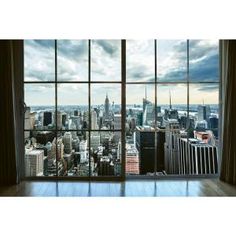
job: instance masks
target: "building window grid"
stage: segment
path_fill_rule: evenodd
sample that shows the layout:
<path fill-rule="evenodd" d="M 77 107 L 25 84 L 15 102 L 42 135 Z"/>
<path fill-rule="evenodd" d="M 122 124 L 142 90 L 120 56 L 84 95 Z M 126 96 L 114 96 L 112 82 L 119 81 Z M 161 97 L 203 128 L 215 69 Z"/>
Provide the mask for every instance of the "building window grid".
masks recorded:
<path fill-rule="evenodd" d="M 155 112 L 154 128 L 158 127 L 157 126 L 157 104 L 158 106 L 157 91 L 158 85 L 165 85 L 186 84 L 187 88 L 187 120 L 189 120 L 189 86 L 192 84 L 220 84 L 220 81 L 203 81 L 190 81 L 189 72 L 189 40 L 186 40 L 186 50 L 187 58 L 186 62 L 187 66 L 186 71 L 186 80 L 184 81 L 171 82 L 159 81 L 158 78 L 158 39 L 153 40 L 154 44 L 154 81 L 150 82 L 136 82 L 126 81 L 126 74 L 122 76 L 122 72 L 126 66 L 126 40 L 120 40 L 121 46 L 121 52 L 124 51 L 123 56 L 121 55 L 121 68 L 120 81 L 91 81 L 91 40 L 88 40 L 88 81 L 58 81 L 58 74 L 57 70 L 58 66 L 57 61 L 57 40 L 54 40 L 55 60 L 55 81 L 24 81 L 24 84 L 51 84 L 55 86 L 55 114 L 57 114 L 58 107 L 58 99 L 57 95 L 58 91 L 58 84 L 88 84 L 88 104 L 89 124 L 89 128 L 84 131 L 88 131 L 89 145 L 89 177 L 91 177 L 91 170 L 90 166 L 91 162 L 90 147 L 90 136 L 91 132 L 96 132 L 102 131 L 99 129 L 91 129 L 91 84 L 120 84 L 122 89 L 121 90 L 121 114 L 123 118 L 122 120 L 121 129 L 107 130 L 101 130 L 104 132 L 121 132 L 121 136 L 124 137 L 125 133 L 124 126 L 125 128 L 124 122 L 126 115 L 126 104 L 122 104 L 125 98 L 124 90 L 126 90 L 126 85 L 155 85 L 155 90 L 154 94 L 155 98 L 155 107 L 154 114 Z M 121 165 L 123 166 L 121 174 L 121 178 L 126 176 L 124 165 L 125 167 L 125 141 L 126 140 L 122 139 L 122 152 Z M 71 131 L 79 131 L 79 129 L 68 129 L 62 130 L 58 129 L 57 122 L 57 117 L 56 120 L 56 128 L 52 130 L 53 129 L 44 129 L 44 131 L 54 131 L 56 138 L 57 142 L 58 133 L 62 132 Z M 58 177 L 58 147 L 56 144 L 56 177 Z M 155 154 L 156 156 L 157 149 L 156 136 L 157 132 L 155 128 Z M 221 122 L 221 115 L 219 112 L 219 123 Z M 157 169 L 157 164 L 155 158 L 155 170 Z M 31 129 L 25 129 L 24 127 L 24 131 L 32 131 Z M 79 176 L 78 176 L 72 178 L 82 178 L 84 177 Z M 156 171 L 155 171 L 154 176 L 156 176 Z M 222 109 L 219 107 L 219 111 Z M 33 131 L 37 131 L 35 128 Z M 220 100 L 219 105 L 221 105 Z M 125 61 L 125 66 L 124 63 L 124 59 Z"/>

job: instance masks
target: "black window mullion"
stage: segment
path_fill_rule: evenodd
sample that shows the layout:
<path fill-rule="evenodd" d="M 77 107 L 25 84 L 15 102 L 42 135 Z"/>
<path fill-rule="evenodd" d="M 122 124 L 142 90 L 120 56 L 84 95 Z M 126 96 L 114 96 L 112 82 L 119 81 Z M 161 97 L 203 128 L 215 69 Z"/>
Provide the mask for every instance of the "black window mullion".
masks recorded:
<path fill-rule="evenodd" d="M 154 123 L 155 121 L 154 127 L 155 125 L 155 129 L 154 138 L 155 136 L 154 145 L 154 176 L 156 176 L 157 172 L 157 41 L 155 38 L 154 43 L 154 62 L 155 60 L 154 66 L 155 82 L 155 111 L 154 109 L 155 114 L 155 118 Z"/>
<path fill-rule="evenodd" d="M 126 168 L 125 170 L 126 162 L 126 135 L 125 131 L 126 119 L 126 40 L 121 40 L 121 76 L 122 86 L 121 93 L 122 99 L 121 103 L 122 109 L 122 115 L 121 130 L 122 128 L 121 135 L 122 138 L 121 143 L 122 147 L 121 160 L 122 171 L 121 172 L 121 177 L 125 179 L 126 173 Z"/>
<path fill-rule="evenodd" d="M 57 91 L 58 91 L 57 86 L 57 40 L 55 40 L 55 49 L 54 47 L 55 51 L 55 113 L 54 117 L 55 121 L 55 127 L 56 125 L 55 129 L 56 143 L 55 142 L 56 148 L 56 175 L 58 178 L 58 147 L 57 143 L 58 139 L 58 132 L 57 115 L 58 115 L 57 111 L 58 107 L 57 108 L 58 103 L 57 98 L 58 100 Z"/>
<path fill-rule="evenodd" d="M 91 177 L 91 136 L 90 138 L 91 134 L 91 40 L 88 40 L 88 113 L 89 121 L 88 128 L 89 126 L 88 134 L 88 138 L 89 146 L 88 144 L 89 152 L 88 150 L 89 158 L 89 177 Z"/>

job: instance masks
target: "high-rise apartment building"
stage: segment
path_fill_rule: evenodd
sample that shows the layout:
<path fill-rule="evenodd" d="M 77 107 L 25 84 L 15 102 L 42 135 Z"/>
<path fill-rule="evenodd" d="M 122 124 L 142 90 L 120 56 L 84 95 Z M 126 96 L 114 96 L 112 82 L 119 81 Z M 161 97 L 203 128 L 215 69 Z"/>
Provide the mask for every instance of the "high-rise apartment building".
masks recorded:
<path fill-rule="evenodd" d="M 28 176 L 42 176 L 44 171 L 44 152 L 43 150 L 39 150 L 35 149 L 36 150 L 26 150 L 25 157 L 25 175 Z"/>

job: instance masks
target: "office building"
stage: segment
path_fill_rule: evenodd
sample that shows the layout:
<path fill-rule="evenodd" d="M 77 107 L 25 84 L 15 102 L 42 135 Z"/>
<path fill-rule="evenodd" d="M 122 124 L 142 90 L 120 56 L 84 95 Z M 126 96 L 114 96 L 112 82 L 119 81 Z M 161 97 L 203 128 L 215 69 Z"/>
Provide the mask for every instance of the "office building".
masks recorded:
<path fill-rule="evenodd" d="M 25 175 L 28 176 L 42 176 L 44 171 L 44 151 L 42 150 L 26 150 L 25 157 Z"/>

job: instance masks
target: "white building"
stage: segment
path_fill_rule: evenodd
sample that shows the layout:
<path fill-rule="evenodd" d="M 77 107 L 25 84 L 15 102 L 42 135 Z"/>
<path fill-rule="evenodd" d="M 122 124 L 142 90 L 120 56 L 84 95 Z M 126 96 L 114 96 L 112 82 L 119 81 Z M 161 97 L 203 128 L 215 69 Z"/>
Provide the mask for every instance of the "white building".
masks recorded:
<path fill-rule="evenodd" d="M 44 151 L 42 150 L 37 150 L 33 149 L 35 150 L 26 150 L 25 159 L 25 175 L 28 176 L 41 176 L 43 175 L 44 163 Z"/>

